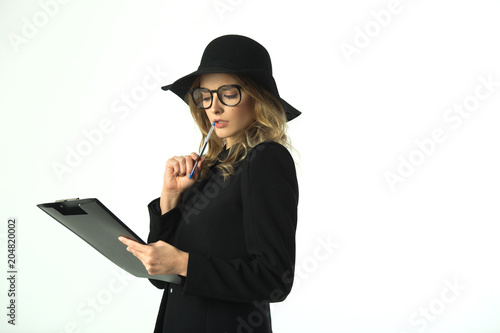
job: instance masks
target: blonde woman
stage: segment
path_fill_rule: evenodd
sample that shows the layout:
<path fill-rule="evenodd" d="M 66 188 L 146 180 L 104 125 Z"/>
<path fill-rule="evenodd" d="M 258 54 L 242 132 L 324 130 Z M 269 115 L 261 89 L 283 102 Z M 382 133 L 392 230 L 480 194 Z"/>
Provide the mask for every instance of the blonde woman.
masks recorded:
<path fill-rule="evenodd" d="M 227 35 L 213 40 L 206 48 L 198 70 L 163 88 L 172 91 L 188 103 L 193 117 L 205 139 L 211 127 L 216 126 L 210 138 L 207 154 L 201 157 L 194 153 L 170 158 L 166 164 L 161 197 L 149 203 L 150 221 L 149 245 L 145 245 L 126 239 L 121 239 L 132 253 L 138 257 L 151 275 L 179 275 L 182 281 L 179 285 L 151 279 L 155 286 L 164 290 L 156 325 L 155 332 L 272 332 L 269 303 L 283 301 L 291 290 L 294 273 L 298 194 L 298 188 L 294 163 L 287 148 L 289 144 L 286 134 L 286 122 L 301 114 L 280 97 L 272 74 L 271 61 L 267 50 L 254 40 L 243 36 Z M 197 161 L 195 173 L 189 177 Z"/>

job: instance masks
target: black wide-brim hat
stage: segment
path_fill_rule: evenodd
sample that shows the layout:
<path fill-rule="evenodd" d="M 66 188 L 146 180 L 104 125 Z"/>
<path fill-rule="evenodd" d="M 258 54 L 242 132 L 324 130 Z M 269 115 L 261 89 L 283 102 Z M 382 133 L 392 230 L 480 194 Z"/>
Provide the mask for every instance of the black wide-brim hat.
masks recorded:
<path fill-rule="evenodd" d="M 294 119 L 302 113 L 296 109 L 280 97 L 277 86 L 272 74 L 272 66 L 269 54 L 263 46 L 254 40 L 244 36 L 236 35 L 226 35 L 217 38 L 208 44 L 203 54 L 198 70 L 179 79 L 173 83 L 162 87 L 163 90 L 170 90 L 180 97 L 183 101 L 188 101 L 186 97 L 196 77 L 202 74 L 217 73 L 244 74 L 275 96 L 281 103 L 285 109 L 287 121 Z"/>

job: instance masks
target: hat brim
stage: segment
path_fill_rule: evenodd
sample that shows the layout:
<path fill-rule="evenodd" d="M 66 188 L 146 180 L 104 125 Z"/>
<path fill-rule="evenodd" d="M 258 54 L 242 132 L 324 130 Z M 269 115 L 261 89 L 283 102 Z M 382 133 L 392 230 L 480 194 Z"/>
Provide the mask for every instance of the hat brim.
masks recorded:
<path fill-rule="evenodd" d="M 287 121 L 292 120 L 300 115 L 302 113 L 292 106 L 280 97 L 273 77 L 268 74 L 267 72 L 249 69 L 250 70 L 235 70 L 225 67 L 204 67 L 181 78 L 171 84 L 161 87 L 162 90 L 166 91 L 170 90 L 177 95 L 188 104 L 187 95 L 197 77 L 202 74 L 219 73 L 245 74 L 255 80 L 279 99 L 285 110 Z"/>

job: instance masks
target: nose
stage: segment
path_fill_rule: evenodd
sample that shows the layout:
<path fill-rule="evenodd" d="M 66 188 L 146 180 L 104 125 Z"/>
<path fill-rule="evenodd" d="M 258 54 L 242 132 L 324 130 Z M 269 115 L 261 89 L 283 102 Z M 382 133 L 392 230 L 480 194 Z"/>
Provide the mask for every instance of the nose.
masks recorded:
<path fill-rule="evenodd" d="M 220 101 L 218 97 L 217 92 L 213 92 L 212 97 L 213 98 L 211 107 L 208 109 L 211 113 L 216 114 L 220 114 L 224 112 L 223 108 L 223 104 Z"/>

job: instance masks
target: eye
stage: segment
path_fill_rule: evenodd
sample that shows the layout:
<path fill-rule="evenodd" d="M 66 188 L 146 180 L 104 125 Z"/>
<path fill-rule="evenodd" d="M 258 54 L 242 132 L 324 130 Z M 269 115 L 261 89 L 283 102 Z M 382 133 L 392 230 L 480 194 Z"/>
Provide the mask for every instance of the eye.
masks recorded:
<path fill-rule="evenodd" d="M 238 99 L 239 97 L 239 92 L 237 88 L 233 86 L 227 85 L 222 87 L 221 86 L 221 91 L 223 98 L 227 100 Z"/>
<path fill-rule="evenodd" d="M 206 90 L 200 92 L 201 101 L 202 100 L 204 102 L 210 102 L 212 97 L 211 93 L 209 92 L 211 91 L 204 91 Z"/>
<path fill-rule="evenodd" d="M 224 94 L 224 98 L 229 99 L 236 99 L 238 96 L 238 94 L 234 94 L 228 95 L 229 94 Z"/>

